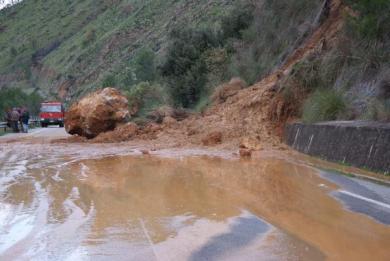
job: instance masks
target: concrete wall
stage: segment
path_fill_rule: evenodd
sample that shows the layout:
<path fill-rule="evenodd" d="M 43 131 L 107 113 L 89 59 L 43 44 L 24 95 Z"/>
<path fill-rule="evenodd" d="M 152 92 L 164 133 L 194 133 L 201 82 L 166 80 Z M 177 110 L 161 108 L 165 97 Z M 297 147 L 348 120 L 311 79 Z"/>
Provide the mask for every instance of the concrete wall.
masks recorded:
<path fill-rule="evenodd" d="M 288 125 L 285 134 L 285 141 L 288 145 L 297 150 L 304 153 L 331 161 L 345 163 L 354 166 L 369 169 L 386 173 L 390 173 L 390 123 L 384 124 L 375 122 L 359 121 L 351 122 L 328 122 L 316 124 L 307 124 L 297 123 Z"/>

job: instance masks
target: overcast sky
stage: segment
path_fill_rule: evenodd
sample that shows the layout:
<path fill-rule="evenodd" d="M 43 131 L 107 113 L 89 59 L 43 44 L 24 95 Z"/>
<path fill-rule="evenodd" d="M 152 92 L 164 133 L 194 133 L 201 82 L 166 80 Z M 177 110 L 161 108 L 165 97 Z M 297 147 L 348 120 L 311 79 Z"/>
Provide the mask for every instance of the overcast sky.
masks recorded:
<path fill-rule="evenodd" d="M 20 1 L 22 0 L 0 0 L 0 9 L 1 9 L 8 5 L 8 4 L 15 3 Z"/>

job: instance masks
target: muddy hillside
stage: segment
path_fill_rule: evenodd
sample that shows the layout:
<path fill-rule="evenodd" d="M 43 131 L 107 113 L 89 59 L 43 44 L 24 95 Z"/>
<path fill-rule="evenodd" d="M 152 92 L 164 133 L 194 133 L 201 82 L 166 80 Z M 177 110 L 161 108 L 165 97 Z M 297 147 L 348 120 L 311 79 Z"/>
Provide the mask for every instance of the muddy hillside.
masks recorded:
<path fill-rule="evenodd" d="M 210 100 L 210 106 L 201 113 L 179 113 L 174 109 L 168 107 L 155 110 L 150 115 L 149 120 L 137 126 L 134 122 L 117 127 L 115 130 L 102 134 L 88 142 L 116 142 L 130 140 L 152 140 L 151 144 L 178 147 L 193 145 L 215 146 L 230 148 L 239 148 L 253 150 L 258 150 L 271 147 L 282 147 L 280 140 L 286 122 L 296 120 L 301 103 L 287 100 L 284 94 L 285 82 L 289 80 L 294 67 L 308 57 L 321 53 L 326 48 L 331 48 L 336 43 L 344 24 L 343 13 L 349 10 L 338 1 L 330 1 L 329 5 L 324 5 L 322 11 L 318 14 L 322 20 L 307 38 L 301 40 L 302 44 L 288 56 L 280 67 L 259 82 L 247 88 L 244 81 L 236 78 L 225 84 L 220 85 L 214 92 Z M 303 99 L 307 94 L 297 89 L 295 95 Z M 78 137 L 70 140 L 81 141 Z"/>

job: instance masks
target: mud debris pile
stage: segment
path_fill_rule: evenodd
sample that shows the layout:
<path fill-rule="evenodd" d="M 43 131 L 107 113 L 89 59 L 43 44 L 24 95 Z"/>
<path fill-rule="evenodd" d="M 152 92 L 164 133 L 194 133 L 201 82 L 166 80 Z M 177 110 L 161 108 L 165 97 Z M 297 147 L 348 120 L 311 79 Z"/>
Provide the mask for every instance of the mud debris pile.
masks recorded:
<path fill-rule="evenodd" d="M 218 144 L 222 143 L 222 139 L 223 135 L 222 133 L 218 131 L 214 131 L 206 135 L 202 140 L 203 145 L 208 146 L 214 146 Z"/>
<path fill-rule="evenodd" d="M 240 90 L 244 89 L 247 85 L 242 79 L 238 78 L 233 78 L 227 83 L 223 84 L 216 88 L 216 90 L 213 94 L 210 100 L 214 103 L 221 103 L 225 102 L 228 98 L 237 94 Z"/>

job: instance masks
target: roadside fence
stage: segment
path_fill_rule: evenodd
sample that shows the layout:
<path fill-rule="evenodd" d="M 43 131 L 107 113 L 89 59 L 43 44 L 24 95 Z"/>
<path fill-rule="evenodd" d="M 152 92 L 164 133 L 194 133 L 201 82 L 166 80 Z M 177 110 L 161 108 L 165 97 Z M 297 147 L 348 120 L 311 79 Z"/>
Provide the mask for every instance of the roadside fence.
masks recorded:
<path fill-rule="evenodd" d="M 32 116 L 34 117 L 30 117 L 29 124 L 29 126 L 33 128 L 41 126 L 40 125 L 40 118 L 36 116 Z M 9 127 L 8 128 L 7 122 L 0 122 L 0 129 L 1 129 L 5 132 L 7 132 L 7 129 L 13 129 Z"/>

